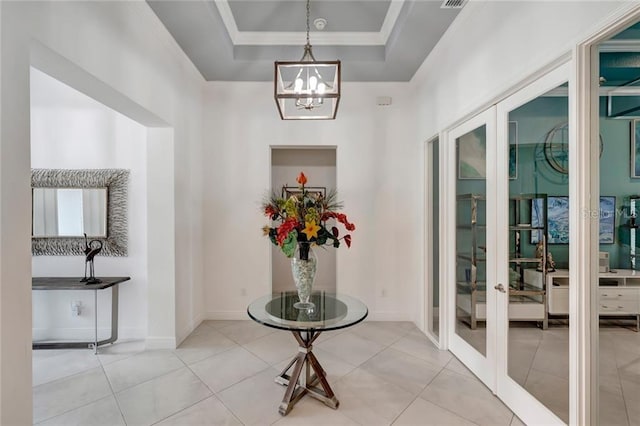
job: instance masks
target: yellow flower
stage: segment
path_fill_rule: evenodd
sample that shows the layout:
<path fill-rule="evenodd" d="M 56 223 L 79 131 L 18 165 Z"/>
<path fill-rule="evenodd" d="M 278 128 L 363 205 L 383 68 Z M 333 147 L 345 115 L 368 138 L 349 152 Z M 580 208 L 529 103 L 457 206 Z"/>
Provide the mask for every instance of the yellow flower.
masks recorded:
<path fill-rule="evenodd" d="M 270 234 L 271 227 L 267 225 L 266 225 L 262 228 L 263 232 L 263 235 L 266 236 Z"/>
<path fill-rule="evenodd" d="M 315 221 L 311 221 L 309 222 L 305 222 L 305 229 L 301 230 L 303 231 L 301 232 L 306 234 L 308 240 L 310 240 L 314 237 L 318 238 L 318 232 L 321 228 L 317 226 Z"/>
<path fill-rule="evenodd" d="M 318 212 L 315 208 L 311 207 L 310 206 L 307 210 L 307 214 L 305 216 L 305 221 L 308 222 L 317 222 L 320 218 Z"/>

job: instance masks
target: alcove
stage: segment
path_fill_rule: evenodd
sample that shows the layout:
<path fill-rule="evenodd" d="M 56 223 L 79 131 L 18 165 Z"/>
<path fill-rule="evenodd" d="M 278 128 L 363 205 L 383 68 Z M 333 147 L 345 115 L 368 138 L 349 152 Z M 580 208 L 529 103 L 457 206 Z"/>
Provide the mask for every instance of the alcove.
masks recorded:
<path fill-rule="evenodd" d="M 309 186 L 326 188 L 327 192 L 337 187 L 336 168 L 336 147 L 271 147 L 271 187 L 273 192 L 280 196 L 284 187 L 297 187 L 296 178 L 302 170 L 307 177 Z M 313 289 L 336 292 L 336 251 L 333 247 L 313 247 L 318 259 L 318 266 Z M 276 292 L 296 289 L 291 272 L 290 259 L 283 254 L 279 247 L 273 245 L 271 275 L 272 291 Z"/>

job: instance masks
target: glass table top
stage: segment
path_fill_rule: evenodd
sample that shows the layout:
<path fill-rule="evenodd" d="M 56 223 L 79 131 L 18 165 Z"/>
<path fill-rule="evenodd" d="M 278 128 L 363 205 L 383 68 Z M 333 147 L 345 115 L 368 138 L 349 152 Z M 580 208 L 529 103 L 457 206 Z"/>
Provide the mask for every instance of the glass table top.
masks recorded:
<path fill-rule="evenodd" d="M 293 331 L 320 330 L 335 330 L 353 325 L 365 319 L 368 313 L 367 307 L 361 301 L 349 296 L 321 291 L 313 292 L 310 299 L 314 307 L 306 309 L 299 309 L 293 306 L 299 301 L 297 291 L 279 292 L 264 296 L 252 302 L 248 307 L 247 312 L 252 319 L 264 325 L 280 329 Z"/>

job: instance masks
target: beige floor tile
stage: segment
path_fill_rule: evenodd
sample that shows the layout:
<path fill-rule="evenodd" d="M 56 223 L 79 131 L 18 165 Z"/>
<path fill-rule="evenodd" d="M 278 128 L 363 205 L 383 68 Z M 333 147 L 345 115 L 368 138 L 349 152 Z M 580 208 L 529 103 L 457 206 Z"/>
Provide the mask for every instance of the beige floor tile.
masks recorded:
<path fill-rule="evenodd" d="M 385 381 L 393 384 L 415 395 L 419 394 L 438 374 L 441 368 L 421 359 L 394 349 L 388 348 L 375 356 L 360 366 L 360 368 L 379 377 Z"/>
<path fill-rule="evenodd" d="M 183 341 L 179 348 L 175 349 L 175 353 L 185 364 L 191 364 L 238 346 L 235 342 L 225 336 L 212 328 L 208 327 L 210 331 L 204 332 L 194 335 L 193 334 Z"/>
<path fill-rule="evenodd" d="M 442 351 L 435 347 L 431 341 L 423 334 L 419 331 L 412 331 L 392 345 L 391 347 L 432 363 L 437 366 L 443 367 L 452 359 L 452 354 L 447 351 Z"/>
<path fill-rule="evenodd" d="M 339 410 L 353 420 L 362 424 L 371 425 L 389 424 L 408 407 L 415 397 L 413 394 L 366 371 L 361 368 L 358 368 L 331 386 L 340 402 Z"/>
<path fill-rule="evenodd" d="M 98 358 L 92 350 L 84 349 L 78 349 L 70 351 L 60 351 L 58 355 L 53 354 L 50 356 L 34 358 L 32 365 L 33 376 L 32 379 L 33 386 L 39 385 L 95 368 L 100 367 L 100 362 Z"/>
<path fill-rule="evenodd" d="M 462 362 L 460 362 L 454 355 L 449 362 L 445 366 L 446 369 L 471 378 L 477 378 Z"/>
<path fill-rule="evenodd" d="M 276 329 L 258 324 L 254 321 L 249 320 L 247 321 L 238 321 L 217 329 L 220 332 L 230 339 L 241 345 L 248 343 L 259 338 L 273 333 L 277 331 Z"/>
<path fill-rule="evenodd" d="M 564 421 L 568 423 L 569 417 L 569 384 L 567 379 L 560 378 L 556 375 L 543 372 L 532 368 L 528 376 L 527 381 L 524 386 L 526 390 Z"/>
<path fill-rule="evenodd" d="M 239 426 L 243 424 L 214 396 L 210 397 L 191 406 L 158 423 L 157 426 L 207 426 L 211 425 L 222 426 Z"/>
<path fill-rule="evenodd" d="M 416 398 L 413 402 L 397 419 L 393 424 L 395 426 L 414 426 L 418 425 L 427 426 L 472 426 L 476 424 L 457 415 L 452 412 L 434 404 L 421 398 Z"/>
<path fill-rule="evenodd" d="M 268 364 L 241 347 L 237 347 L 227 351 L 190 365 L 191 370 L 213 391 L 217 393 L 222 390 L 251 376 L 268 368 Z"/>
<path fill-rule="evenodd" d="M 316 345 L 319 348 L 343 359 L 347 362 L 355 366 L 359 365 L 366 361 L 384 349 L 384 346 L 375 342 L 358 336 L 350 332 L 346 332 L 326 340 Z"/>
<path fill-rule="evenodd" d="M 524 385 L 539 346 L 539 339 L 535 339 L 532 341 L 521 340 L 515 341 L 509 340 L 508 365 L 508 373 L 511 378 L 521 385 Z"/>
<path fill-rule="evenodd" d="M 171 351 L 165 350 L 159 350 L 157 351 L 146 351 L 128 358 L 105 365 L 104 370 L 115 393 L 132 386 L 136 385 L 178 369 L 184 367 L 184 363 Z"/>
<path fill-rule="evenodd" d="M 291 359 L 298 351 L 299 346 L 292 333 L 287 331 L 278 331 L 245 344 L 244 343 L 243 347 L 271 365 L 281 363 L 282 361 Z"/>
<path fill-rule="evenodd" d="M 431 382 L 421 394 L 420 397 L 471 421 L 483 425 L 509 425 L 512 418 L 512 413 L 499 399 L 494 396 L 488 388 L 478 380 L 443 369 L 441 373 Z"/>
<path fill-rule="evenodd" d="M 274 426 L 296 425 L 305 426 L 356 426 L 360 424 L 354 421 L 342 413 L 340 407 L 336 410 L 332 409 L 321 402 L 309 396 L 304 396 L 287 415 L 282 417 L 274 423 Z"/>
<path fill-rule="evenodd" d="M 211 392 L 187 367 L 183 368 L 117 393 L 116 396 L 127 425 L 150 425 L 168 417 L 210 396 Z"/>
<path fill-rule="evenodd" d="M 518 417 L 514 415 L 512 420 L 510 426 L 526 426 Z"/>
<path fill-rule="evenodd" d="M 543 339 L 540 343 L 535 355 L 531 368 L 549 374 L 568 380 L 569 376 L 569 342 L 561 339 Z"/>
<path fill-rule="evenodd" d="M 380 344 L 383 346 L 389 346 L 397 341 L 412 330 L 414 328 L 408 328 L 407 323 L 399 322 L 364 322 L 355 327 L 357 328 L 349 331 L 356 335 Z"/>
<path fill-rule="evenodd" d="M 600 403 L 599 420 L 597 424 L 611 426 L 629 426 L 629 422 L 624 399 L 621 393 L 613 393 L 605 391 L 599 392 Z"/>
<path fill-rule="evenodd" d="M 121 413 L 114 396 L 112 395 L 55 417 L 39 424 L 39 425 L 44 426 L 125 426 L 124 418 Z"/>
<path fill-rule="evenodd" d="M 146 348 L 146 344 L 145 340 L 118 340 L 116 344 L 102 346 L 99 348 L 98 357 L 102 365 L 110 364 L 133 356 L 140 353 L 144 352 Z"/>
<path fill-rule="evenodd" d="M 278 412 L 278 408 L 282 400 L 286 387 L 276 384 L 274 380 L 279 372 L 273 368 L 269 368 L 216 394 L 223 403 L 244 425 L 268 425 L 282 418 Z"/>
<path fill-rule="evenodd" d="M 111 395 L 111 389 L 107 380 L 101 368 L 96 368 L 81 373 L 41 385 L 34 387 L 33 394 L 33 411 L 34 423 L 36 423 L 78 408 Z"/>
<path fill-rule="evenodd" d="M 621 384 L 623 391 L 623 396 L 625 400 L 628 417 L 631 425 L 640 425 L 640 404 L 638 401 L 638 397 L 640 394 L 640 383 L 630 380 L 626 380 L 623 376 L 621 379 Z"/>

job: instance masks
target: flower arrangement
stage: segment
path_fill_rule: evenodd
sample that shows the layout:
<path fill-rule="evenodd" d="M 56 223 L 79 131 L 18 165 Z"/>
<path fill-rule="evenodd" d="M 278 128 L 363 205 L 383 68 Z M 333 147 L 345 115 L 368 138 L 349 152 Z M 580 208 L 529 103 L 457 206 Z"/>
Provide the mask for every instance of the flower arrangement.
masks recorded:
<path fill-rule="evenodd" d="M 288 257 L 292 257 L 298 243 L 309 243 L 301 245 L 301 258 L 306 261 L 305 246 L 308 253 L 308 248 L 311 244 L 319 246 L 328 245 L 338 248 L 343 239 L 348 248 L 351 244 L 351 234 L 340 237 L 339 229 L 333 225 L 329 231 L 327 221 L 333 219 L 340 223 L 350 232 L 355 230 L 355 225 L 349 222 L 346 215 L 337 211 L 342 208 L 342 204 L 337 201 L 337 192 L 333 190 L 325 196 L 314 191 L 310 192 L 306 189 L 307 178 L 302 171 L 296 180 L 299 185 L 300 193 L 285 198 L 272 194 L 269 199 L 263 202 L 263 212 L 271 221 L 280 221 L 277 226 L 268 226 L 263 227 L 264 235 L 268 236 L 273 244 L 279 246 L 284 254 Z"/>

